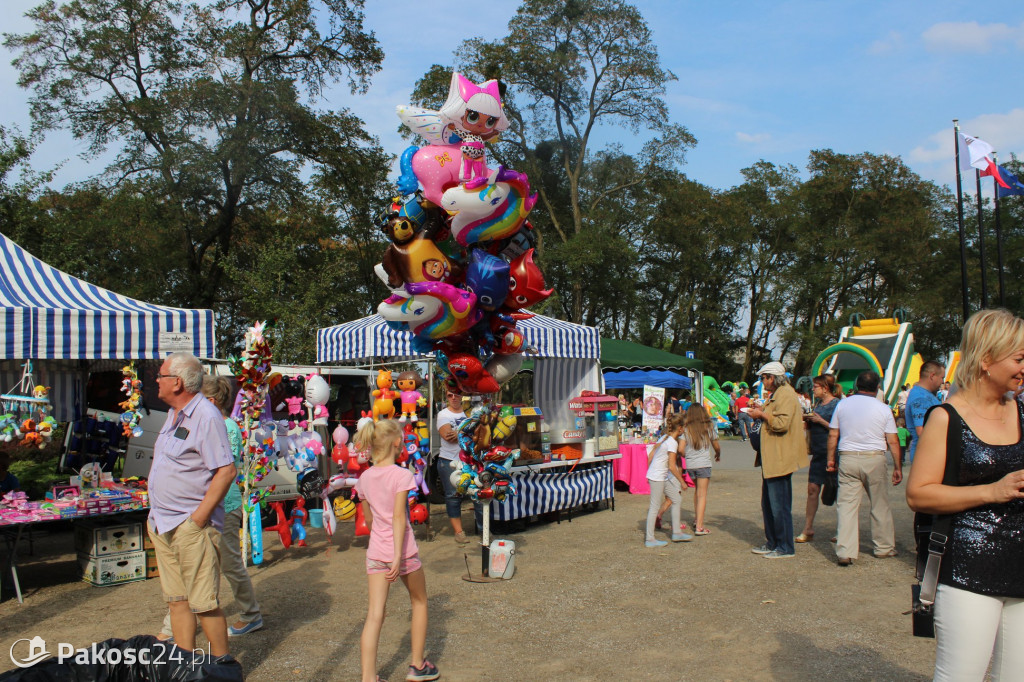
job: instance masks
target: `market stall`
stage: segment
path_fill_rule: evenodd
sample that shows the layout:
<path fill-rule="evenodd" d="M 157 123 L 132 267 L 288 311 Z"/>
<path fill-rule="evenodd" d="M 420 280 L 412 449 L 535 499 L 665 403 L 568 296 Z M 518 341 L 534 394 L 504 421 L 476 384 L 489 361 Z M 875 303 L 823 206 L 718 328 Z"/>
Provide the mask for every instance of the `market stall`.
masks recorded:
<path fill-rule="evenodd" d="M 585 444 L 584 434 L 575 434 L 577 415 L 569 404 L 570 399 L 587 391 L 599 391 L 601 379 L 599 364 L 600 342 L 597 329 L 538 315 L 518 323 L 528 345 L 536 350 L 533 382 L 536 406 L 541 413 L 553 447 L 574 443 Z M 520 494 L 492 504 L 492 519 L 509 520 L 551 511 L 563 510 L 613 497 L 611 461 L 618 456 L 617 452 L 599 456 L 591 452 L 583 458 L 551 461 L 512 467 L 513 480 Z M 386 359 L 394 361 L 424 358 L 413 350 L 411 333 L 392 329 L 378 314 L 320 330 L 317 334 L 317 361 L 321 363 L 370 363 Z"/>
<path fill-rule="evenodd" d="M 15 385 L 24 388 L 24 375 L 31 364 L 34 382 L 49 389 L 47 399 L 52 408 L 50 413 L 58 422 L 77 418 L 84 409 L 84 389 L 89 370 L 95 362 L 108 369 L 134 359 L 159 359 L 171 352 L 188 351 L 201 358 L 215 355 L 215 322 L 212 310 L 189 310 L 156 305 L 133 299 L 90 284 L 43 262 L 0 233 L 0 378 L 4 391 Z M 97 472 L 98 486 L 77 485 L 77 494 L 51 500 L 31 500 L 13 497 L 0 504 L 5 529 L 12 531 L 1 579 L 10 574 L 21 601 L 17 572 L 18 547 L 25 532 L 36 524 L 62 519 L 75 519 L 126 513 L 145 506 L 145 499 L 110 481 L 104 483 Z"/>
<path fill-rule="evenodd" d="M 0 233 L 0 381 L 5 389 L 15 384 L 21 375 L 21 360 L 36 360 L 36 378 L 51 389 L 50 397 L 57 421 L 68 421 L 73 418 L 76 403 L 81 404 L 86 374 L 91 360 L 159 359 L 173 351 L 188 351 L 199 357 L 213 357 L 215 353 L 215 323 L 213 311 L 174 308 L 146 303 L 104 289 L 62 272 L 33 256 L 7 237 Z"/>
<path fill-rule="evenodd" d="M 646 385 L 694 390 L 693 401 L 698 402 L 703 401 L 703 362 L 697 359 L 680 356 L 661 350 L 626 341 L 601 338 L 603 376 L 608 391 L 630 388 L 639 389 Z M 630 494 L 651 494 L 646 475 L 648 465 L 648 454 L 652 444 L 638 441 L 622 442 L 619 447 L 620 458 L 614 462 L 614 480 L 627 484 Z"/>

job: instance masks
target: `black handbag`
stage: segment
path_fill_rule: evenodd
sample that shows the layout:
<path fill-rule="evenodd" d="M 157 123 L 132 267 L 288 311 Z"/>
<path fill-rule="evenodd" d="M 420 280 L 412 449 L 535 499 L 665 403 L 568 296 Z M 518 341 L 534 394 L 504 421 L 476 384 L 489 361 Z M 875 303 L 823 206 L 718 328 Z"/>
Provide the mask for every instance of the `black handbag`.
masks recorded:
<path fill-rule="evenodd" d="M 821 496 L 821 501 L 824 506 L 832 506 L 837 502 L 838 488 L 838 477 L 836 473 L 827 473 L 822 487 Z"/>
<path fill-rule="evenodd" d="M 953 514 L 933 515 L 919 512 L 915 514 L 914 527 L 917 544 L 917 558 L 915 576 L 920 583 L 912 585 L 912 632 L 915 637 L 934 638 L 934 603 L 941 560 L 949 544 Z M 925 422 L 935 408 L 945 408 L 949 419 L 946 448 L 946 458 L 943 480 L 943 485 L 957 485 L 962 451 L 962 424 L 959 416 L 951 406 L 944 404 L 930 408 L 925 418 Z"/>

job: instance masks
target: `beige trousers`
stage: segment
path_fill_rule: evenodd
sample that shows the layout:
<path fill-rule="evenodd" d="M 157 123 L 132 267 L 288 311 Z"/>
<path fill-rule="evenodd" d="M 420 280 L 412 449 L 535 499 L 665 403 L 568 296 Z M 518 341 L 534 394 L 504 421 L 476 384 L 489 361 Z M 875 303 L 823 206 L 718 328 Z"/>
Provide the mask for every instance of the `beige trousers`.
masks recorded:
<path fill-rule="evenodd" d="M 884 554 L 894 549 L 894 522 L 887 495 L 889 484 L 885 452 L 875 455 L 840 453 L 839 457 L 839 468 L 838 475 L 839 487 L 836 506 L 838 518 L 836 553 L 839 558 L 857 559 L 859 551 L 859 510 L 863 491 L 867 492 L 870 501 L 872 542 L 874 555 Z"/>

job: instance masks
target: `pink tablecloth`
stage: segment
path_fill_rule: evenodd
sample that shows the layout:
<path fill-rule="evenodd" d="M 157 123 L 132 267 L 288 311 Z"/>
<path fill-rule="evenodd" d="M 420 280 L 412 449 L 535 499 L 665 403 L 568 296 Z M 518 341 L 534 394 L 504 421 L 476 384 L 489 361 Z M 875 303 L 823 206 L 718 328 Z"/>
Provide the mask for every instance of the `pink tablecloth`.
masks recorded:
<path fill-rule="evenodd" d="M 648 464 L 647 458 L 648 446 L 644 444 L 620 444 L 619 451 L 622 457 L 613 461 L 613 472 L 615 481 L 622 481 L 628 485 L 630 494 L 637 494 L 650 495 L 650 490 L 646 475 Z"/>

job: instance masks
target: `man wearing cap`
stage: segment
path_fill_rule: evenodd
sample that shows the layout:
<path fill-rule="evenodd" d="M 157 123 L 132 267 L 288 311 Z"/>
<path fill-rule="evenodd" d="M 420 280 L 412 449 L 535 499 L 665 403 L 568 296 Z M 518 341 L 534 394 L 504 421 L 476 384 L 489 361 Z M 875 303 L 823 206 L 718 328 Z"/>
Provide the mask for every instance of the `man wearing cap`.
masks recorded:
<path fill-rule="evenodd" d="M 772 394 L 761 408 L 750 408 L 748 412 L 751 418 L 764 420 L 760 431 L 762 479 L 762 511 L 766 541 L 764 545 L 751 549 L 753 553 L 772 559 L 795 557 L 795 549 L 792 516 L 792 473 L 808 465 L 807 447 L 802 422 L 802 410 L 796 391 L 789 384 L 784 366 L 779 362 L 769 362 L 757 371 L 764 389 Z"/>
<path fill-rule="evenodd" d="M 893 518 L 887 495 L 887 466 L 885 454 L 887 448 L 893 453 L 894 469 L 891 479 L 893 487 L 901 482 L 902 476 L 896 425 L 890 407 L 875 397 L 880 381 L 879 375 L 872 371 L 863 371 L 856 379 L 856 393 L 839 402 L 831 418 L 827 455 L 827 472 L 838 471 L 839 487 L 836 506 L 838 520 L 836 549 L 838 566 L 850 566 L 859 555 L 859 510 L 863 491 L 867 491 L 871 509 L 871 532 L 875 556 L 881 558 L 896 557 Z M 837 452 L 840 456 L 837 468 Z"/>

